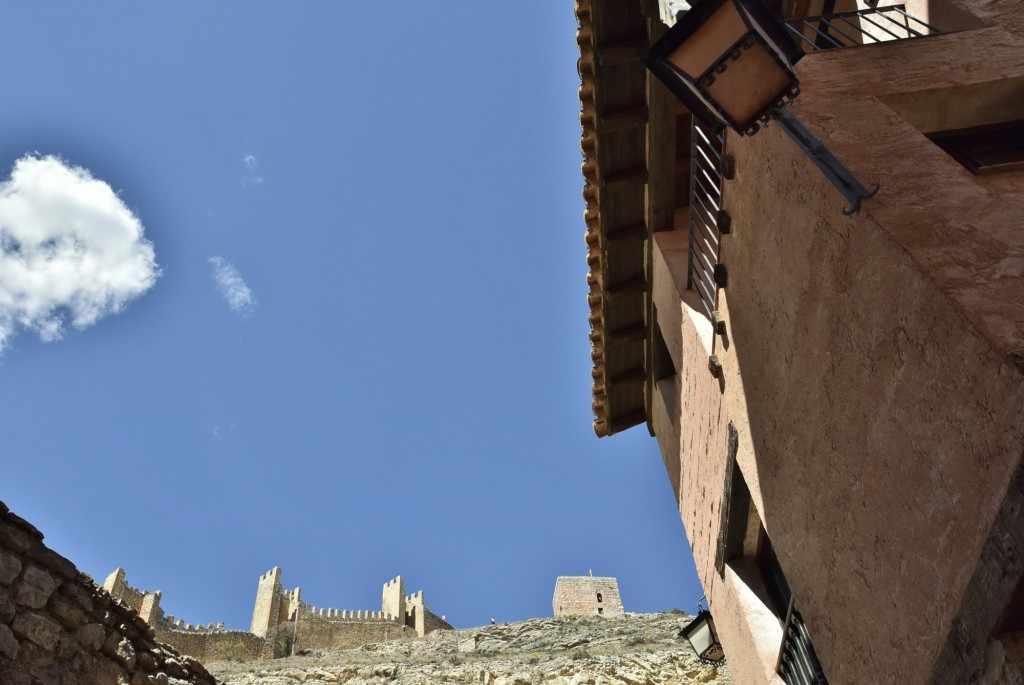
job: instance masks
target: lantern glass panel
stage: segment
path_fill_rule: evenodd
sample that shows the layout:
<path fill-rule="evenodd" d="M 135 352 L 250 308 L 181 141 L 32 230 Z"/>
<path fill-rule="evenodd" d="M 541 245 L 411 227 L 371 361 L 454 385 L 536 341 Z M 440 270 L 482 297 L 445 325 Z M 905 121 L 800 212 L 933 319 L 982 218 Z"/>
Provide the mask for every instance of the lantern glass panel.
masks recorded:
<path fill-rule="evenodd" d="M 738 41 L 748 32 L 748 28 L 733 2 L 725 2 L 681 45 L 668 56 L 668 60 L 695 81 Z"/>
<path fill-rule="evenodd" d="M 698 655 L 703 655 L 715 641 L 710 628 L 709 622 L 705 619 L 696 626 L 694 631 L 688 634 L 687 638 Z"/>
<path fill-rule="evenodd" d="M 714 75 L 714 80 L 704 88 L 708 94 L 729 116 L 741 129 L 751 125 L 765 108 L 782 99 L 791 88 L 792 80 L 790 76 L 767 50 L 762 43 L 751 39 L 749 47 L 742 47 L 732 54 L 739 56 L 725 62 L 726 69 Z"/>
<path fill-rule="evenodd" d="M 767 119 L 775 109 L 786 104 L 798 91 L 798 82 L 791 65 L 803 55 L 792 38 L 760 0 L 697 0 L 689 11 L 651 47 L 643 61 L 691 111 L 700 120 L 716 132 L 727 126 L 744 135 L 757 131 L 759 120 Z"/>

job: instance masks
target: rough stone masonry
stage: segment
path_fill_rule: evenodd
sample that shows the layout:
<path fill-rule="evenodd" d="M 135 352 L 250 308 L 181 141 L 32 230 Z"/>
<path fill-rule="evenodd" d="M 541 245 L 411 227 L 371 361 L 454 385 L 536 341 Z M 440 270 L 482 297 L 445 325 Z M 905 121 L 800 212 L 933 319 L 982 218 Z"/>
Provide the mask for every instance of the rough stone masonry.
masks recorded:
<path fill-rule="evenodd" d="M 557 578 L 553 599 L 553 611 L 555 616 L 590 615 L 602 615 L 609 616 L 622 615 L 624 611 L 616 577 L 596 577 L 592 576 L 561 576 Z"/>
<path fill-rule="evenodd" d="M 43 545 L 43 534 L 0 502 L 0 682 L 4 685 L 77 685 L 84 683 L 99 685 L 216 685 L 216 681 L 199 662 L 157 642 L 153 630 L 136 612 L 113 598 L 67 560 Z"/>

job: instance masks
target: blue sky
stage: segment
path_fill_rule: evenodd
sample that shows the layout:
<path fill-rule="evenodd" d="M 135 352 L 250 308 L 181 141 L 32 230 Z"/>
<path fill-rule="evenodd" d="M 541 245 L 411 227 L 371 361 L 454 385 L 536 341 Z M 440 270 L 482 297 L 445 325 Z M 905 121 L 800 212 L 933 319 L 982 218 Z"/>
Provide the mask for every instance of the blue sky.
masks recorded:
<path fill-rule="evenodd" d="M 529 1 L 511 11 L 493 3 L 452 2 L 429 8 L 353 2 L 225 2 L 26 2 L 8 9 L 0 36 L 13 62 L 2 77 L 0 226 L 7 233 L 0 277 L 0 403 L 5 439 L 0 498 L 46 533 L 49 544 L 99 580 L 121 565 L 134 586 L 164 590 L 163 609 L 190 622 L 248 628 L 258 576 L 275 565 L 316 606 L 378 610 L 382 583 L 399 574 L 457 627 L 549 615 L 557 575 L 617 575 L 627 610 L 692 609 L 701 593 L 656 443 L 642 427 L 599 441 L 592 432 L 575 43 L 572 2 Z M 47 269 L 70 282 L 48 283 L 39 273 Z"/>

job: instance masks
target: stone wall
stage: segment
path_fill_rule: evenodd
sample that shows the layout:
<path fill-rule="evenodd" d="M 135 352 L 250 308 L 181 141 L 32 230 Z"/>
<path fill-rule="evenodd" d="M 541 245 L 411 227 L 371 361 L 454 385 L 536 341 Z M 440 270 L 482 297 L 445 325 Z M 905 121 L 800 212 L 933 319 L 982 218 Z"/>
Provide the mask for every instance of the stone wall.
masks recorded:
<path fill-rule="evenodd" d="M 245 631 L 231 631 L 203 632 L 157 629 L 156 634 L 159 641 L 172 647 L 181 652 L 206 662 L 229 660 L 257 660 L 271 657 L 273 650 L 266 639 Z"/>
<path fill-rule="evenodd" d="M 0 682 L 4 685 L 34 685 L 38 683 L 65 685 L 84 683 L 99 685 L 215 685 L 216 681 L 198 662 L 158 643 L 153 629 L 140 618 L 136 611 L 115 600 L 67 560 L 46 547 L 41 533 L 0 503 Z"/>
<path fill-rule="evenodd" d="M 553 600 L 554 616 L 577 615 L 619 615 L 624 613 L 616 578 L 610 577 L 579 576 L 581 577 L 557 577 Z"/>
<path fill-rule="evenodd" d="M 347 620 L 329 619 L 325 617 L 305 615 L 297 621 L 285 623 L 279 630 L 288 631 L 294 643 L 294 651 L 320 649 L 345 649 L 398 638 L 416 637 L 413 629 L 394 621 L 357 619 Z M 278 645 L 286 645 L 290 640 L 278 640 Z M 286 654 L 276 654 L 281 657 Z"/>
<path fill-rule="evenodd" d="M 423 624 L 424 634 L 430 633 L 436 630 L 451 630 L 454 628 L 442 617 L 440 617 L 435 614 L 428 608 L 424 606 L 424 622 Z"/>

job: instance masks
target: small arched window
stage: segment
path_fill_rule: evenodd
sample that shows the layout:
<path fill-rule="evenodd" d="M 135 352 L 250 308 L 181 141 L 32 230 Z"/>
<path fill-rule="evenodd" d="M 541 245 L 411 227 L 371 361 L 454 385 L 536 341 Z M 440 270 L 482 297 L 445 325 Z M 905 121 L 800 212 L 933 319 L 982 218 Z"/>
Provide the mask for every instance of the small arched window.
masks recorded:
<path fill-rule="evenodd" d="M 602 593 L 599 592 L 596 594 L 597 598 L 597 602 L 600 603 L 602 602 Z"/>

